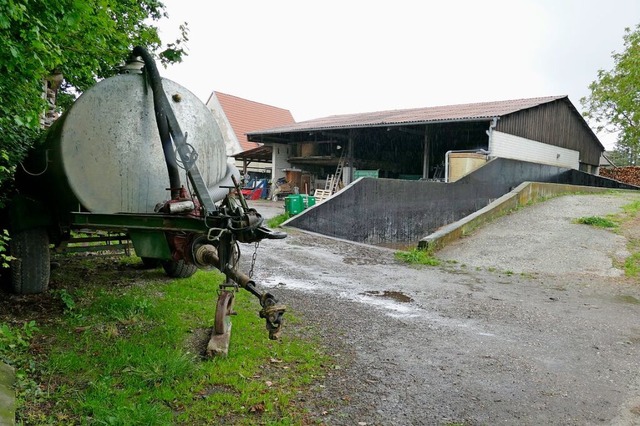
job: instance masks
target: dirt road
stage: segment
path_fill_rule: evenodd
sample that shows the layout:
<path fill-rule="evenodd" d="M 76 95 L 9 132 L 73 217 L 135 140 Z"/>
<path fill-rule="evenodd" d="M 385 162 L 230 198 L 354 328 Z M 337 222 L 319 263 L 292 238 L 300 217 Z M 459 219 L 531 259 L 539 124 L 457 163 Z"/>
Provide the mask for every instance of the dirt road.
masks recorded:
<path fill-rule="evenodd" d="M 332 240 L 292 230 L 286 240 L 263 242 L 258 257 L 256 280 L 278 294 L 311 333 L 319 334 L 338 366 L 305 402 L 315 420 L 330 425 L 517 425 L 629 425 L 640 424 L 640 285 L 636 279 L 625 278 L 611 260 L 626 256 L 626 238 L 606 230 L 571 224 L 571 218 L 612 213 L 640 196 L 582 195 L 557 198 L 522 210 L 498 220 L 438 254 L 449 261 L 438 267 L 413 267 L 396 261 L 391 250 Z M 281 212 L 281 206 L 257 205 L 265 216 Z"/>

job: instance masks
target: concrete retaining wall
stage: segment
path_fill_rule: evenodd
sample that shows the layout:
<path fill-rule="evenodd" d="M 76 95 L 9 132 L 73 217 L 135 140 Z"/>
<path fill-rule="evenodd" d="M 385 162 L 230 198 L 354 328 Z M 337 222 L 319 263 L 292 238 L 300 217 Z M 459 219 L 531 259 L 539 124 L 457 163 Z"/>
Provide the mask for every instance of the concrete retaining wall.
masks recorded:
<path fill-rule="evenodd" d="M 418 248 L 437 250 L 454 241 L 470 233 L 477 228 L 521 206 L 555 196 L 572 193 L 593 193 L 611 191 L 612 189 L 608 188 L 585 186 L 531 182 L 526 182 L 483 208 L 460 220 L 445 226 L 437 230 L 419 241 Z"/>
<path fill-rule="evenodd" d="M 474 172 L 453 183 L 365 178 L 358 179 L 330 199 L 309 209 L 287 221 L 284 225 L 343 239 L 369 244 L 414 245 L 439 228 L 455 222 L 483 208 L 524 182 L 529 181 L 613 188 L 638 189 L 619 182 L 571 169 L 500 158 L 493 160 Z"/>

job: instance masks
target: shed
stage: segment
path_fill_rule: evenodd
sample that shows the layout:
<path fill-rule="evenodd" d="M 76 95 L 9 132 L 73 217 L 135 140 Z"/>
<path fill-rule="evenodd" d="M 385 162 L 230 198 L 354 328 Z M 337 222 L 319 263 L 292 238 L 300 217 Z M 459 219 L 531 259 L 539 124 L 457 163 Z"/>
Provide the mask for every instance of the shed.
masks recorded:
<path fill-rule="evenodd" d="M 487 155 L 487 160 L 494 158 L 506 158 L 574 169 L 596 174 L 604 147 L 566 95 L 544 97 L 352 114 L 336 115 L 248 133 L 248 140 L 273 146 L 288 153 L 286 160 L 273 167 L 279 169 L 298 167 L 316 174 L 321 179 L 333 173 L 341 157 L 345 158 L 345 179 L 348 184 L 358 170 L 377 170 L 379 177 L 407 179 L 446 180 L 447 153 L 459 151 L 466 152 L 479 152 Z"/>

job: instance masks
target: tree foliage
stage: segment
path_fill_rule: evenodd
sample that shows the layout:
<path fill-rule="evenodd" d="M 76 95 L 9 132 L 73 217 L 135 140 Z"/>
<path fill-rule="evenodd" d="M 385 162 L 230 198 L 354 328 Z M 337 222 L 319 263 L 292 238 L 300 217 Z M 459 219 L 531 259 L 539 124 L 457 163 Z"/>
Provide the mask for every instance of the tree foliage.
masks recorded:
<path fill-rule="evenodd" d="M 626 27 L 624 37 L 624 51 L 620 53 L 613 52 L 614 66 L 610 71 L 598 70 L 597 79 L 589 87 L 591 94 L 580 101 L 586 111 L 584 115 L 594 123 L 599 131 L 617 132 L 616 152 L 622 157 L 627 159 L 628 164 L 637 164 L 640 159 L 640 24 L 634 30 Z"/>
<path fill-rule="evenodd" d="M 68 105 L 78 91 L 82 91 L 93 85 L 98 79 L 108 77 L 118 72 L 115 66 L 124 61 L 134 46 L 140 45 L 155 53 L 163 63 L 180 62 L 185 52 L 183 43 L 187 41 L 187 24 L 181 26 L 182 37 L 162 48 L 157 28 L 154 23 L 167 16 L 164 5 L 159 0 L 0 0 L 0 95 L 0 194 L 0 210 L 4 205 L 8 186 L 17 165 L 37 139 L 40 132 L 40 119 L 47 106 L 43 95 L 45 78 L 55 73 L 64 75 L 62 100 Z M 0 267 L 7 264 L 6 243 L 9 237 L 5 230 L 0 229 Z"/>
<path fill-rule="evenodd" d="M 41 115 L 45 109 L 45 101 L 43 97 L 43 80 L 54 71 L 63 73 L 64 79 L 63 91 L 82 91 L 93 85 L 98 79 L 110 76 L 117 72 L 115 66 L 125 59 L 134 45 L 141 45 L 168 62 L 178 62 L 185 53 L 183 43 L 186 39 L 186 28 L 183 28 L 183 37 L 160 52 L 162 48 L 157 28 L 154 23 L 166 16 L 164 5 L 159 0 L 0 0 L 0 127 L 0 183 L 11 175 L 16 163 L 22 158 L 37 134 Z"/>

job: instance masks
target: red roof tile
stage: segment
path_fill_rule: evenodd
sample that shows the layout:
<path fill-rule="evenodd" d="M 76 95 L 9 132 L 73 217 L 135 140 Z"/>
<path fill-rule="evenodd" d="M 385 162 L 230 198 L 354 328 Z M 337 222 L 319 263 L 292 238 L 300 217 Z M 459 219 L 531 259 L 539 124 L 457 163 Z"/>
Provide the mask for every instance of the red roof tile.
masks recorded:
<path fill-rule="evenodd" d="M 253 149 L 261 145 L 258 143 L 247 141 L 246 133 L 281 126 L 295 124 L 293 117 L 289 110 L 284 109 L 256 102 L 219 92 L 212 93 L 218 100 L 239 142 L 243 152 Z"/>

